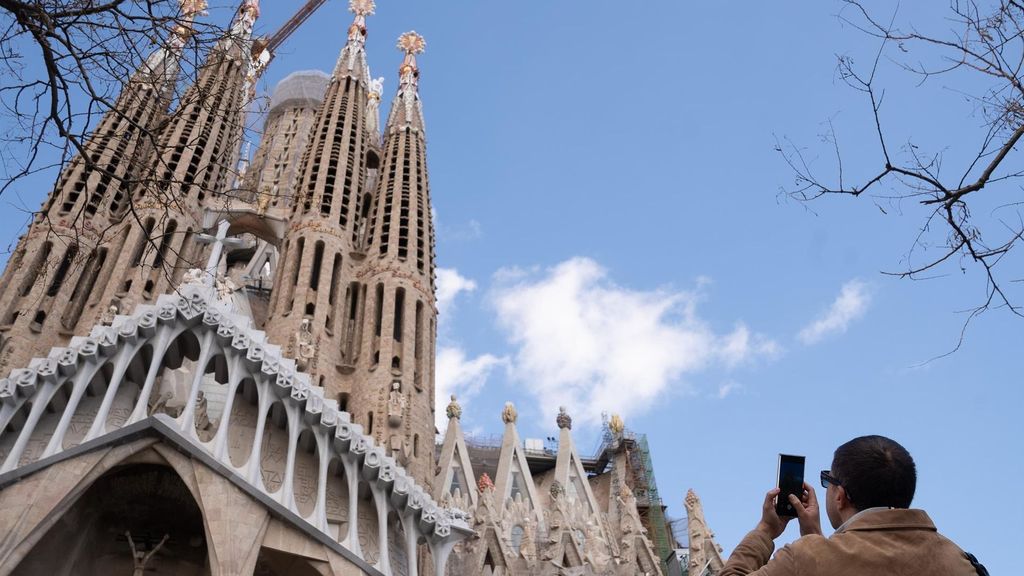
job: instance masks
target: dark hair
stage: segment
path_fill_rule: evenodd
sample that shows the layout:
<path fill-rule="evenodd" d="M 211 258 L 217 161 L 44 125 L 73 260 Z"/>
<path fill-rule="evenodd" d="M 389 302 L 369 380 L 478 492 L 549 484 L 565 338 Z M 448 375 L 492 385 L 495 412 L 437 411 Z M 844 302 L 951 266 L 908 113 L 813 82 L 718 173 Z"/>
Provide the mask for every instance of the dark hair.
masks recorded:
<path fill-rule="evenodd" d="M 897 442 L 882 436 L 872 435 L 855 438 L 835 450 L 831 473 L 840 481 L 854 507 L 858 510 L 876 507 L 909 508 L 916 489 L 916 468 L 910 453 Z"/>

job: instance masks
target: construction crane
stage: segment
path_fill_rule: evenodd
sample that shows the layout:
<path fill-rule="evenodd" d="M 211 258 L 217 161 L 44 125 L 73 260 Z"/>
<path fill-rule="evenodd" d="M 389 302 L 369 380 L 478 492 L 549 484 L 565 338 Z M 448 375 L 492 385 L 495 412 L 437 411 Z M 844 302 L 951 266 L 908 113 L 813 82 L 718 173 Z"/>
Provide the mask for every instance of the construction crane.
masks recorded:
<path fill-rule="evenodd" d="M 253 44 L 252 51 L 253 57 L 259 59 L 265 51 L 267 54 L 267 63 L 272 58 L 276 49 L 288 39 L 295 30 L 299 27 L 318 9 L 328 0 L 308 0 L 298 11 L 273 34 L 269 37 L 257 39 Z"/>

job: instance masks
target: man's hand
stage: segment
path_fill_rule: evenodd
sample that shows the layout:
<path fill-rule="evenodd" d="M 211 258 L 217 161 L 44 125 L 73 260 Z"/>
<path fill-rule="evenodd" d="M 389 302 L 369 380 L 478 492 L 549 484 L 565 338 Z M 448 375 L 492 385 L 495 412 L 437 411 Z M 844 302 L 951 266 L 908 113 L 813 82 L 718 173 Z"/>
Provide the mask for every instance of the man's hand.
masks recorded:
<path fill-rule="evenodd" d="M 789 500 L 796 512 L 799 523 L 801 536 L 805 536 L 813 534 L 822 535 L 820 516 L 820 510 L 814 488 L 804 481 L 803 486 L 804 493 L 802 498 L 798 498 L 794 495 L 789 495 Z"/>
<path fill-rule="evenodd" d="M 783 518 L 778 515 L 775 510 L 775 499 L 780 493 L 780 488 L 774 488 L 767 493 L 763 504 L 762 513 L 762 517 L 755 530 L 764 534 L 773 540 L 779 537 L 784 531 L 788 523 L 792 518 L 787 517 Z"/>

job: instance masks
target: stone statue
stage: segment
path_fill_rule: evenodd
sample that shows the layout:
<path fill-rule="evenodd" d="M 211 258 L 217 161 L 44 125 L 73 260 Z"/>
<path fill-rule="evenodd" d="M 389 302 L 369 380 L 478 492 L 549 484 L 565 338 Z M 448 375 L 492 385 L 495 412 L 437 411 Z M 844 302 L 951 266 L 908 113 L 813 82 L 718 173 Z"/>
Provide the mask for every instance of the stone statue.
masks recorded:
<path fill-rule="evenodd" d="M 106 326 L 110 326 L 119 312 L 119 308 L 115 305 L 111 305 L 103 315 L 101 318 L 101 323 Z"/>
<path fill-rule="evenodd" d="M 614 436 L 618 437 L 622 435 L 625 428 L 623 419 L 617 414 L 612 414 L 609 423 L 609 429 L 613 434 Z"/>
<path fill-rule="evenodd" d="M 146 566 L 152 558 L 164 545 L 169 538 L 169 534 L 165 534 L 163 538 L 153 549 L 148 552 L 141 551 L 137 549 L 129 531 L 126 531 L 125 534 L 131 549 L 133 560 L 133 576 L 143 576 L 146 570 Z"/>
<path fill-rule="evenodd" d="M 258 215 L 265 215 L 271 201 L 271 197 L 272 195 L 270 191 L 265 189 L 265 191 L 258 193 L 257 202 L 257 206 L 256 206 Z"/>
<path fill-rule="evenodd" d="M 396 380 L 392 384 L 388 400 L 388 422 L 391 427 L 398 427 L 401 425 L 407 403 L 407 400 L 401 391 L 401 386 L 400 382 Z"/>
<path fill-rule="evenodd" d="M 316 356 L 316 346 L 312 332 L 310 319 L 303 319 L 299 328 L 294 337 L 297 360 L 299 361 L 300 369 L 307 369 L 310 361 Z"/>
<path fill-rule="evenodd" d="M 369 83 L 369 88 L 368 90 L 371 95 L 376 95 L 378 101 L 383 93 L 383 87 L 385 79 L 382 77 L 378 77 L 380 78 L 371 79 Z"/>
<path fill-rule="evenodd" d="M 460 419 L 461 417 L 462 410 L 456 399 L 456 395 L 452 394 L 450 398 L 451 400 L 447 407 L 446 412 L 448 419 Z"/>
<path fill-rule="evenodd" d="M 230 301 L 233 293 L 238 290 L 238 286 L 228 277 L 219 274 L 216 279 L 216 287 L 218 299 L 225 302 Z"/>
<path fill-rule="evenodd" d="M 572 425 L 572 419 L 567 413 L 565 406 L 559 406 L 559 413 L 556 418 L 556 422 L 557 426 L 561 429 L 571 429 Z"/>
<path fill-rule="evenodd" d="M 208 415 L 208 401 L 205 396 L 204 392 L 201 390 L 197 393 L 195 413 L 195 428 L 200 431 L 208 430 L 212 425 Z"/>
<path fill-rule="evenodd" d="M 502 414 L 502 419 L 504 423 L 509 424 L 515 423 L 517 419 L 517 412 L 515 407 L 512 402 L 506 402 L 503 409 Z"/>
<path fill-rule="evenodd" d="M 202 285 L 204 278 L 204 270 L 197 268 L 191 268 L 184 275 L 182 283 L 184 285 Z"/>

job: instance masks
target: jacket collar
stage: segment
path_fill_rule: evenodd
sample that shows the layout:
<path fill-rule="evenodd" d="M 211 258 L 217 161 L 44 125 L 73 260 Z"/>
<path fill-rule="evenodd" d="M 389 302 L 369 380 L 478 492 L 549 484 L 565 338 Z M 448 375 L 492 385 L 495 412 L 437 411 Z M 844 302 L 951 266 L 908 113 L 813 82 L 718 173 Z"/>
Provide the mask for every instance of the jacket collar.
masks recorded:
<path fill-rule="evenodd" d="M 936 531 L 933 522 L 924 510 L 916 509 L 894 509 L 882 507 L 866 509 L 857 513 L 837 529 L 836 533 L 855 531 L 885 530 L 898 529 L 915 529 Z"/>

